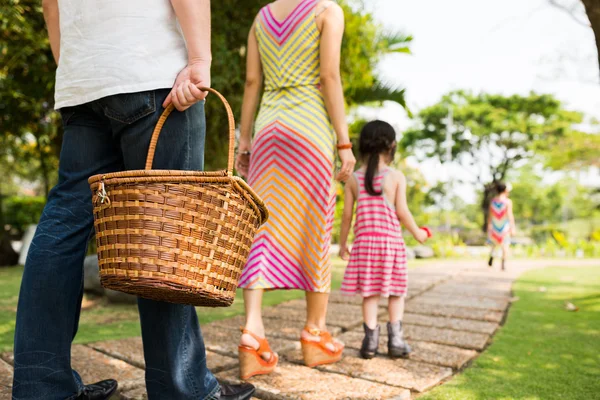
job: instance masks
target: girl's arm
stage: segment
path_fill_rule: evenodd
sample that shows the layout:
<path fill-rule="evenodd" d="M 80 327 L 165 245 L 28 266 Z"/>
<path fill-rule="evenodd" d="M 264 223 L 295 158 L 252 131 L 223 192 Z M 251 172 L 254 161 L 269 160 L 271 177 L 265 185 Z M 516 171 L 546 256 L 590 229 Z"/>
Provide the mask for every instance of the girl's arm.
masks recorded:
<path fill-rule="evenodd" d="M 516 233 L 516 226 L 514 217 L 513 212 L 513 205 L 512 200 L 509 199 L 508 204 L 508 214 L 511 232 L 511 236 L 512 234 L 514 236 Z"/>
<path fill-rule="evenodd" d="M 350 143 L 348 128 L 346 118 L 344 97 L 341 79 L 340 69 L 341 47 L 344 30 L 344 16 L 342 8 L 336 4 L 332 4 L 323 13 L 323 22 L 321 30 L 320 55 L 320 83 L 326 109 L 337 137 L 338 144 L 346 144 Z M 339 173 L 336 178 L 341 181 L 345 181 L 352 175 L 356 161 L 351 149 L 339 150 L 339 155 L 342 165 Z"/>
<path fill-rule="evenodd" d="M 354 214 L 354 207 L 356 199 L 355 192 L 358 192 L 357 183 L 354 177 L 352 176 L 345 186 L 344 195 L 344 206 L 341 225 L 340 238 L 340 256 L 344 259 L 346 259 L 348 254 L 347 247 L 347 242 Z"/>
<path fill-rule="evenodd" d="M 396 178 L 398 186 L 396 198 L 396 209 L 397 215 L 400 221 L 408 230 L 418 242 L 423 243 L 427 238 L 427 233 L 423 230 L 419 228 L 415 221 L 413 216 L 408 207 L 406 195 L 406 190 L 407 186 L 406 179 L 403 173 L 399 171 L 396 171 Z"/>
<path fill-rule="evenodd" d="M 259 102 L 263 79 L 262 68 L 255 31 L 255 24 L 252 25 L 248 38 L 246 72 L 246 79 L 243 100 L 238 151 L 238 155 L 236 159 L 236 168 L 242 176 L 246 176 L 248 172 L 249 162 L 250 157 L 242 153 L 251 151 L 251 145 L 254 121 Z"/>

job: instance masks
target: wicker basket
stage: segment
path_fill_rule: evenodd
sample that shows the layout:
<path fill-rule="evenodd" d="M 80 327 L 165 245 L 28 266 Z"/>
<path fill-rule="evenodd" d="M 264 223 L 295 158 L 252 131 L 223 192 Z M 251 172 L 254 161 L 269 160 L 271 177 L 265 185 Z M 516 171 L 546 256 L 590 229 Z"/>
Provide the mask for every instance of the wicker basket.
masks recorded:
<path fill-rule="evenodd" d="M 199 306 L 228 306 L 232 304 L 240 275 L 247 259 L 255 233 L 268 217 L 268 212 L 262 201 L 242 179 L 233 176 L 234 122 L 232 111 L 224 97 L 213 89 L 203 88 L 219 97 L 226 107 L 229 121 L 229 157 L 227 170 L 216 172 L 181 171 L 171 170 L 151 170 L 156 146 L 163 125 L 173 109 L 172 104 L 162 113 L 153 133 L 144 170 L 128 171 L 92 176 L 89 181 L 93 195 L 95 228 L 101 281 L 104 287 L 150 299 Z"/>

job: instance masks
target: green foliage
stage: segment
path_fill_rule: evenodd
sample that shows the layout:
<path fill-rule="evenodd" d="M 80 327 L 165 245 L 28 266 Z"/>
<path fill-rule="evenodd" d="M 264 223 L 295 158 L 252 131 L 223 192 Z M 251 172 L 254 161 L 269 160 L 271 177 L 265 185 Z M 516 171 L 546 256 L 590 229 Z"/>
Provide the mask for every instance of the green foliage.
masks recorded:
<path fill-rule="evenodd" d="M 8 225 L 19 234 L 19 236 L 23 234 L 28 225 L 37 224 L 42 213 L 45 203 L 45 197 L 9 197 L 4 201 L 5 213 L 5 223 Z"/>
<path fill-rule="evenodd" d="M 387 31 L 377 22 L 372 14 L 364 11 L 362 5 L 351 1 L 342 1 L 341 5 L 344 10 L 345 18 L 345 31 L 342 46 L 342 59 L 341 68 L 346 100 L 350 106 L 367 103 L 380 103 L 384 101 L 394 101 L 406 108 L 405 93 L 403 89 L 397 86 L 384 83 L 379 80 L 376 73 L 376 67 L 383 56 L 393 53 L 410 53 L 409 46 L 412 41 L 412 36 L 396 32 Z"/>
<path fill-rule="evenodd" d="M 510 196 L 513 201 L 513 209 L 517 223 L 522 225 L 526 223 L 534 225 L 558 223 L 577 218 L 590 218 L 595 212 L 596 206 L 592 191 L 578 183 L 576 179 L 564 178 L 553 184 L 544 184 L 541 175 L 537 173 L 529 166 L 524 166 L 516 174 L 511 174 L 512 190 Z"/>
<path fill-rule="evenodd" d="M 571 125 L 582 121 L 582 115 L 564 110 L 559 100 L 550 95 L 540 95 L 533 93 L 527 96 L 514 95 L 508 96 L 481 93 L 477 95 L 462 91 L 456 91 L 445 95 L 439 103 L 424 109 L 418 114 L 419 122 L 417 127 L 406 131 L 401 143 L 404 148 L 414 152 L 417 148 L 423 152 L 422 157 L 443 159 L 445 154 L 446 119 L 449 107 L 453 109 L 454 130 L 453 134 L 452 157 L 471 170 L 481 165 L 483 169 L 475 173 L 476 182 L 485 183 L 490 175 L 495 180 L 502 180 L 518 161 L 531 158 L 536 145 L 542 141 L 562 136 L 571 131 Z"/>
<path fill-rule="evenodd" d="M 593 166 L 600 167 L 600 134 L 593 134 L 574 131 L 558 138 L 552 138 L 544 143 L 540 143 L 537 150 L 543 155 L 546 160 L 546 166 L 554 170 L 577 169 L 581 169 Z"/>
<path fill-rule="evenodd" d="M 59 131 L 59 117 L 53 110 L 55 64 L 51 53 L 42 12 L 41 2 L 37 0 L 8 0 L 0 5 L 0 53 L 2 57 L 0 64 L 0 120 L 2 124 L 2 135 L 8 146 L 0 151 L 0 162 L 6 162 L 7 150 L 11 148 L 15 151 L 12 158 L 18 161 L 18 169 L 13 172 L 33 175 L 43 181 L 46 194 L 52 184 L 50 171 L 55 168 L 61 142 Z"/>
<path fill-rule="evenodd" d="M 593 267 L 551 268 L 530 271 L 521 276 L 514 286 L 515 297 L 520 299 L 512 305 L 506 323 L 494 337 L 494 343 L 475 361 L 472 366 L 443 385 L 422 396 L 421 400 L 540 399 L 548 400 L 557 399 L 585 400 L 595 398 L 600 390 L 600 361 L 598 357 L 600 350 L 600 300 L 597 289 L 600 284 L 600 269 Z M 579 312 L 567 312 L 564 305 L 568 300 L 580 308 Z M 540 291 L 539 287 L 545 287 L 546 291 Z"/>
<path fill-rule="evenodd" d="M 582 114 L 564 110 L 559 100 L 550 95 L 540 95 L 533 93 L 526 96 L 517 95 L 507 96 L 483 93 L 478 95 L 463 91 L 456 91 L 447 94 L 436 104 L 420 111 L 418 126 L 405 132 L 401 143 L 402 147 L 422 158 L 434 158 L 444 160 L 446 152 L 447 117 L 450 107 L 453 112 L 453 130 L 451 149 L 453 159 L 462 165 L 471 177 L 459 176 L 458 181 L 468 181 L 482 185 L 484 194 L 481 206 L 486 220 L 490 200 L 493 195 L 493 182 L 503 180 L 506 176 L 517 164 L 534 156 L 536 149 L 549 140 L 563 137 L 571 132 L 571 126 L 582 121 Z M 484 230 L 488 224 L 483 223 Z"/>

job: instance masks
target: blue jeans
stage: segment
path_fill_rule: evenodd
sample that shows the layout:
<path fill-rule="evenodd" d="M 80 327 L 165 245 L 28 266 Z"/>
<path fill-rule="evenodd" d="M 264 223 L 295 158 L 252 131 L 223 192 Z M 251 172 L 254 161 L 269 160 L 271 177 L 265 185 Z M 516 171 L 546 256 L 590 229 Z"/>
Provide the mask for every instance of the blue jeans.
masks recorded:
<path fill-rule="evenodd" d="M 93 231 L 92 196 L 87 180 L 92 175 L 124 170 L 143 169 L 152 131 L 162 111 L 162 103 L 168 94 L 169 88 L 146 92 L 114 95 L 82 105 L 62 109 L 64 135 L 59 168 L 59 182 L 51 191 L 27 257 L 18 305 L 16 325 L 13 399 L 33 399 L 56 400 L 73 399 L 84 390 L 81 378 L 71 367 L 71 345 L 77 331 L 83 293 L 83 265 L 87 244 Z M 218 383 L 207 367 L 204 343 L 194 307 L 139 299 L 138 303 L 146 364 L 146 382 L 149 399 L 214 399 L 220 390 Z M 165 124 L 157 146 L 153 169 L 202 170 L 204 161 L 205 120 L 203 104 L 197 104 L 182 113 L 174 111 Z"/>

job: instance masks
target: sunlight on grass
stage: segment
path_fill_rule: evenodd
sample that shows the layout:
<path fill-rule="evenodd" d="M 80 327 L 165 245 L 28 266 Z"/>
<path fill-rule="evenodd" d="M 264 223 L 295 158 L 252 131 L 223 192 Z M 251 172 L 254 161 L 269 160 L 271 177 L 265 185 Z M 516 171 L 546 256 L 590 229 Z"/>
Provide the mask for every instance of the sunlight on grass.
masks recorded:
<path fill-rule="evenodd" d="M 588 267 L 584 268 L 553 268 L 531 271 L 523 275 L 514 286 L 515 295 L 521 299 L 511 307 L 506 324 L 498 333 L 489 349 L 469 368 L 446 384 L 419 398 L 421 400 L 435 400 L 540 399 L 546 400 L 557 399 L 586 400 L 599 397 L 600 389 L 600 294 L 600 268 Z M 571 302 L 580 308 L 578 312 L 570 312 L 565 309 L 565 302 Z M 545 287 L 548 291 L 540 292 L 539 287 Z"/>

